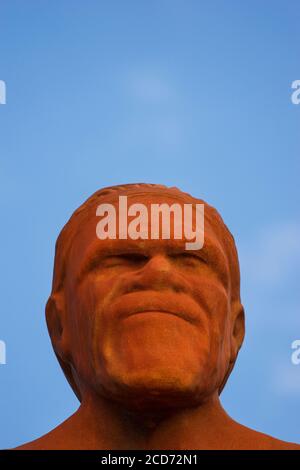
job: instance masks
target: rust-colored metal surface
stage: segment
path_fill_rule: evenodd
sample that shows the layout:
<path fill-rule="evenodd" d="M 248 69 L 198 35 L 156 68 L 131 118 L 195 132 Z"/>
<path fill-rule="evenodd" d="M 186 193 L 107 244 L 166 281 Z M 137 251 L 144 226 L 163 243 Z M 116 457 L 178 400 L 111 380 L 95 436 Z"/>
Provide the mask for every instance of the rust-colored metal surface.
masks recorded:
<path fill-rule="evenodd" d="M 206 203 L 174 188 L 147 184 L 134 184 L 101 189 L 91 197 L 72 215 L 57 240 L 52 291 L 46 306 L 47 323 L 54 351 L 69 382 L 81 403 L 79 409 L 68 419 L 46 435 L 30 443 L 23 445 L 20 449 L 229 449 L 300 449 L 298 445 L 284 442 L 242 426 L 229 417 L 220 403 L 219 396 L 233 367 L 244 338 L 244 311 L 240 298 L 239 264 L 234 239 L 217 211 Z M 116 204 L 120 195 L 126 195 L 130 204 L 142 204 L 150 210 L 152 204 L 204 204 L 204 245 L 200 250 L 186 251 L 183 239 L 112 239 L 100 240 L 96 235 L 96 210 L 99 203 Z"/>

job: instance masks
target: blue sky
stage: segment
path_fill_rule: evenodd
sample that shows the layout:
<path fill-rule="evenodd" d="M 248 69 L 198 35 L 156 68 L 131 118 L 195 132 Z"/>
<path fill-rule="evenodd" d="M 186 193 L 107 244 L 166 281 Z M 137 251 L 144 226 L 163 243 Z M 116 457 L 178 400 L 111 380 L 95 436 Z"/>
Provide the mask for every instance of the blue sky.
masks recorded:
<path fill-rule="evenodd" d="M 57 364 L 49 341 L 44 318 L 44 306 L 50 291 L 55 240 L 59 231 L 74 209 L 96 189 L 113 184 L 135 182 L 152 182 L 176 186 L 206 200 L 218 209 L 235 237 L 240 256 L 243 300 L 247 317 L 247 336 L 235 369 L 222 396 L 222 402 L 231 416 L 245 425 L 285 440 L 299 442 L 300 367 L 291 363 L 291 342 L 300 338 L 299 292 L 300 238 L 299 198 L 299 143 L 300 107 L 291 103 L 291 83 L 299 78 L 300 6 L 298 1 L 168 0 L 136 1 L 54 0 L 2 0 L 0 6 L 0 79 L 6 82 L 8 103 L 0 106 L 0 193 L 1 227 L 0 235 L 1 273 L 0 339 L 6 341 L 7 365 L 0 365 L 0 447 L 11 447 L 40 436 L 65 419 L 78 405 Z"/>

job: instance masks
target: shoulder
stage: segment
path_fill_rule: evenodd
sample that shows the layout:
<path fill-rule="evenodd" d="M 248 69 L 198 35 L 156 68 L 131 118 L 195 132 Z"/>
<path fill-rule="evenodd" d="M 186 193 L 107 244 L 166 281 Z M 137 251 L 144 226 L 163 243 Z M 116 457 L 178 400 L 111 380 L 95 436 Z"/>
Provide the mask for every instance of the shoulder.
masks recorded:
<path fill-rule="evenodd" d="M 237 423 L 236 424 L 237 428 L 239 428 L 239 432 L 237 434 L 237 448 L 241 449 L 258 450 L 300 450 L 300 444 L 293 443 L 284 441 L 263 433 L 254 430 Z"/>
<path fill-rule="evenodd" d="M 10 450 L 57 450 L 72 449 L 75 441 L 76 441 L 74 431 L 76 430 L 76 426 L 73 426 L 73 415 L 65 421 L 46 434 L 37 439 L 34 440 L 19 446 Z"/>
<path fill-rule="evenodd" d="M 48 433 L 35 440 L 29 442 L 9 450 L 49 450 L 64 449 L 66 444 L 63 440 L 60 432 L 55 429 Z"/>

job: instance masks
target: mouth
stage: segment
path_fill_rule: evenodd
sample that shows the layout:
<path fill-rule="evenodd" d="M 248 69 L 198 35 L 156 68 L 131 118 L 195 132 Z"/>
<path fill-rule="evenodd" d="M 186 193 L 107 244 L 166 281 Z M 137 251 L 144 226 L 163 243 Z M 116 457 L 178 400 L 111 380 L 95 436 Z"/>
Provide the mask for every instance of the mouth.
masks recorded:
<path fill-rule="evenodd" d="M 110 318 L 126 319 L 127 318 L 136 315 L 151 315 L 152 319 L 156 313 L 156 318 L 161 319 L 163 315 L 178 317 L 190 323 L 199 325 L 199 324 L 203 323 L 203 314 L 198 304 L 188 295 L 179 293 L 159 292 L 152 290 L 147 291 L 131 292 L 118 296 L 110 305 L 108 312 Z"/>
<path fill-rule="evenodd" d="M 164 309 L 159 308 L 153 309 L 155 308 L 150 309 L 144 308 L 146 309 L 139 309 L 135 311 L 128 314 L 126 318 L 130 317 L 134 315 L 140 315 L 144 314 L 148 315 L 149 314 L 168 315 L 176 316 L 176 317 L 189 321 L 184 313 L 180 313 L 171 311 Z"/>

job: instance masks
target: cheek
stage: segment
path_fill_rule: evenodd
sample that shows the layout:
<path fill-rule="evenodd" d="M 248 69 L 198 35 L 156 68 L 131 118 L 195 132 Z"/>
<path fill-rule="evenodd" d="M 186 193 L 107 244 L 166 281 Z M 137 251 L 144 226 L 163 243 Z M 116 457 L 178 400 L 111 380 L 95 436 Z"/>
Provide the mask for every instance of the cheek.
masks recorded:
<path fill-rule="evenodd" d="M 118 284 L 118 280 L 111 276 L 110 277 L 97 275 L 87 277 L 79 286 L 73 286 L 69 289 L 68 302 L 68 308 L 69 312 L 68 317 L 70 322 L 69 326 L 71 333 L 71 339 L 75 346 L 74 351 L 78 352 L 77 357 L 81 357 L 84 352 L 84 357 L 91 353 L 94 346 L 95 336 L 101 335 L 101 329 L 105 330 L 104 319 L 101 313 L 105 309 L 105 305 L 109 304 L 112 297 Z"/>
<path fill-rule="evenodd" d="M 90 322 L 88 321 L 94 317 L 96 311 L 110 298 L 114 291 L 118 280 L 111 276 L 96 274 L 87 277 L 80 285 L 72 286 L 70 290 L 69 303 L 71 307 L 71 314 L 79 318 L 82 325 Z"/>
<path fill-rule="evenodd" d="M 95 325 L 95 313 L 102 294 L 100 287 L 101 285 L 96 285 L 88 278 L 79 285 L 69 285 L 67 292 L 68 325 L 70 333 L 70 338 L 73 360 L 78 370 L 82 371 L 87 369 L 92 359 L 92 349 Z"/>
<path fill-rule="evenodd" d="M 197 302 L 206 313 L 208 321 L 214 323 L 214 322 L 219 323 L 217 322 L 223 323 L 228 315 L 229 309 L 229 296 L 227 291 L 223 285 L 217 279 L 210 276 L 204 276 L 201 278 L 198 277 L 193 280 L 193 291 L 194 297 Z"/>
<path fill-rule="evenodd" d="M 216 357 L 224 349 L 224 345 L 228 344 L 228 325 L 230 318 L 230 306 L 228 293 L 222 284 L 217 279 L 207 278 L 199 279 L 198 277 L 197 284 L 194 290 L 195 299 L 204 311 L 206 316 L 207 328 L 209 335 L 211 353 Z"/>
<path fill-rule="evenodd" d="M 217 389 L 223 380 L 227 369 L 230 356 L 230 307 L 229 296 L 224 286 L 216 279 L 209 279 L 207 278 L 202 280 L 195 290 L 198 302 L 204 309 L 206 316 L 208 336 L 208 346 L 209 350 L 207 358 L 206 369 L 207 375 L 206 377 L 207 383 L 211 383 L 212 389 Z"/>

